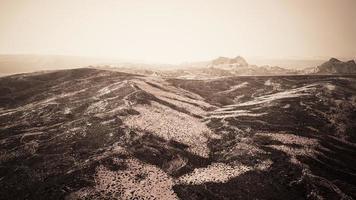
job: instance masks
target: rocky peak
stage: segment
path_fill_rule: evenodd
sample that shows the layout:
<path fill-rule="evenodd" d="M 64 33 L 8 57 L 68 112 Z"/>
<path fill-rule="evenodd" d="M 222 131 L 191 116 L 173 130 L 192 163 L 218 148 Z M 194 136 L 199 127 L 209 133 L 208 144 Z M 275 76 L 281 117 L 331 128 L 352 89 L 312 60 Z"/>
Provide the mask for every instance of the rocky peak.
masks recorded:
<path fill-rule="evenodd" d="M 213 60 L 211 63 L 213 66 L 219 65 L 223 65 L 240 66 L 247 66 L 249 65 L 246 60 L 243 57 L 239 56 L 234 57 L 236 58 L 220 57 L 218 58 Z"/>

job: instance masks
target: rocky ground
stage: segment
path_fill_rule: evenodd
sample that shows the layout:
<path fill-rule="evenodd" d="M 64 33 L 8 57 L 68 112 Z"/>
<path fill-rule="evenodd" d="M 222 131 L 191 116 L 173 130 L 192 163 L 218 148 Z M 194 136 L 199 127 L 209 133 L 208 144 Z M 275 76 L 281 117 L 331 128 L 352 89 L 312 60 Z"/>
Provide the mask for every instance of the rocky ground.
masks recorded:
<path fill-rule="evenodd" d="M 157 77 L 149 77 L 110 71 L 83 68 L 70 70 L 15 75 L 0 78 L 0 199 L 352 199 L 356 198 L 356 76 L 323 76 L 319 75 L 293 76 L 246 76 L 201 80 L 168 79 Z"/>

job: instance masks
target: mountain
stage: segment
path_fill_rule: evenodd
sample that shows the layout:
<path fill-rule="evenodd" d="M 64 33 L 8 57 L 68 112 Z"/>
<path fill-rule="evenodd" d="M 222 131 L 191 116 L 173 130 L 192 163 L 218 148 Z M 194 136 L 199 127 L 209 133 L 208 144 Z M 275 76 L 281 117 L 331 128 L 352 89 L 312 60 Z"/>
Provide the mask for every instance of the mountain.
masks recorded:
<path fill-rule="evenodd" d="M 338 76 L 307 75 L 303 76 L 250 76 L 220 77 L 216 79 L 192 80 L 158 76 L 148 76 L 90 68 L 73 69 L 13 75 L 0 78 L 0 199 L 183 199 L 187 200 L 216 199 L 356 199 L 356 137 L 355 133 L 356 127 L 356 75 Z"/>
<path fill-rule="evenodd" d="M 339 60 L 335 58 L 331 58 L 330 60 L 322 64 L 315 69 L 315 73 L 322 74 L 355 74 L 356 72 L 356 64 L 354 60 L 350 60 L 345 62 Z"/>
<path fill-rule="evenodd" d="M 211 66 L 228 66 L 232 67 L 247 66 L 249 65 L 246 60 L 242 57 L 240 56 L 238 56 L 234 58 L 222 57 L 217 58 L 211 61 Z"/>
<path fill-rule="evenodd" d="M 242 57 L 238 56 L 234 58 L 220 57 L 212 61 L 210 65 L 207 65 L 211 68 L 216 69 L 220 69 L 228 71 L 231 76 L 238 75 L 275 75 L 290 74 L 295 73 L 291 70 L 289 70 L 279 67 L 272 67 L 267 65 L 263 66 L 249 65 L 247 61 Z"/>

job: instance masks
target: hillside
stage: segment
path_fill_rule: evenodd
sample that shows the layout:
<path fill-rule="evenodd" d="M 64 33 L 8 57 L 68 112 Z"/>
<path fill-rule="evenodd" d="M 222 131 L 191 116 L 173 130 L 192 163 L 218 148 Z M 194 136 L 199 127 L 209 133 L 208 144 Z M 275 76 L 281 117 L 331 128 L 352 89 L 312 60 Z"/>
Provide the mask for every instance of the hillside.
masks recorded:
<path fill-rule="evenodd" d="M 199 80 L 192 80 L 138 75 L 127 73 L 86 68 L 15 75 L 0 78 L 0 199 L 289 199 L 356 199 L 356 126 L 356 76 L 246 76 Z"/>

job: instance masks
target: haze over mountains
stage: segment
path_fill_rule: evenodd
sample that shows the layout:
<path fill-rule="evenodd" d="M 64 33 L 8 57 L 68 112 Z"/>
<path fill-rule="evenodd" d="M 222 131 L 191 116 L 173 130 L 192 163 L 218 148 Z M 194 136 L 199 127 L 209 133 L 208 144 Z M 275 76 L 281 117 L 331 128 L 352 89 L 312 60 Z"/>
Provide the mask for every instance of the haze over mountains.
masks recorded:
<path fill-rule="evenodd" d="M 314 60 L 311 62 L 304 60 L 296 60 L 289 62 L 291 60 L 285 60 L 284 66 L 266 65 L 257 66 L 248 62 L 245 58 L 238 56 L 233 58 L 221 57 L 207 61 L 201 62 L 183 63 L 178 65 L 149 63 L 129 61 L 121 61 L 117 59 L 111 59 L 71 56 L 49 55 L 0 55 L 0 75 L 23 73 L 44 70 L 65 69 L 92 66 L 90 67 L 109 68 L 115 70 L 119 70 L 128 72 L 139 73 L 146 75 L 154 74 L 163 76 L 196 77 L 212 77 L 242 75 L 271 75 L 294 74 L 298 74 L 321 73 L 325 74 L 346 73 L 355 73 L 354 61 L 352 60 L 345 63 L 339 60 L 333 58 L 328 61 Z M 314 63 L 316 66 L 307 67 Z M 299 66 L 305 65 L 304 69 Z"/>

